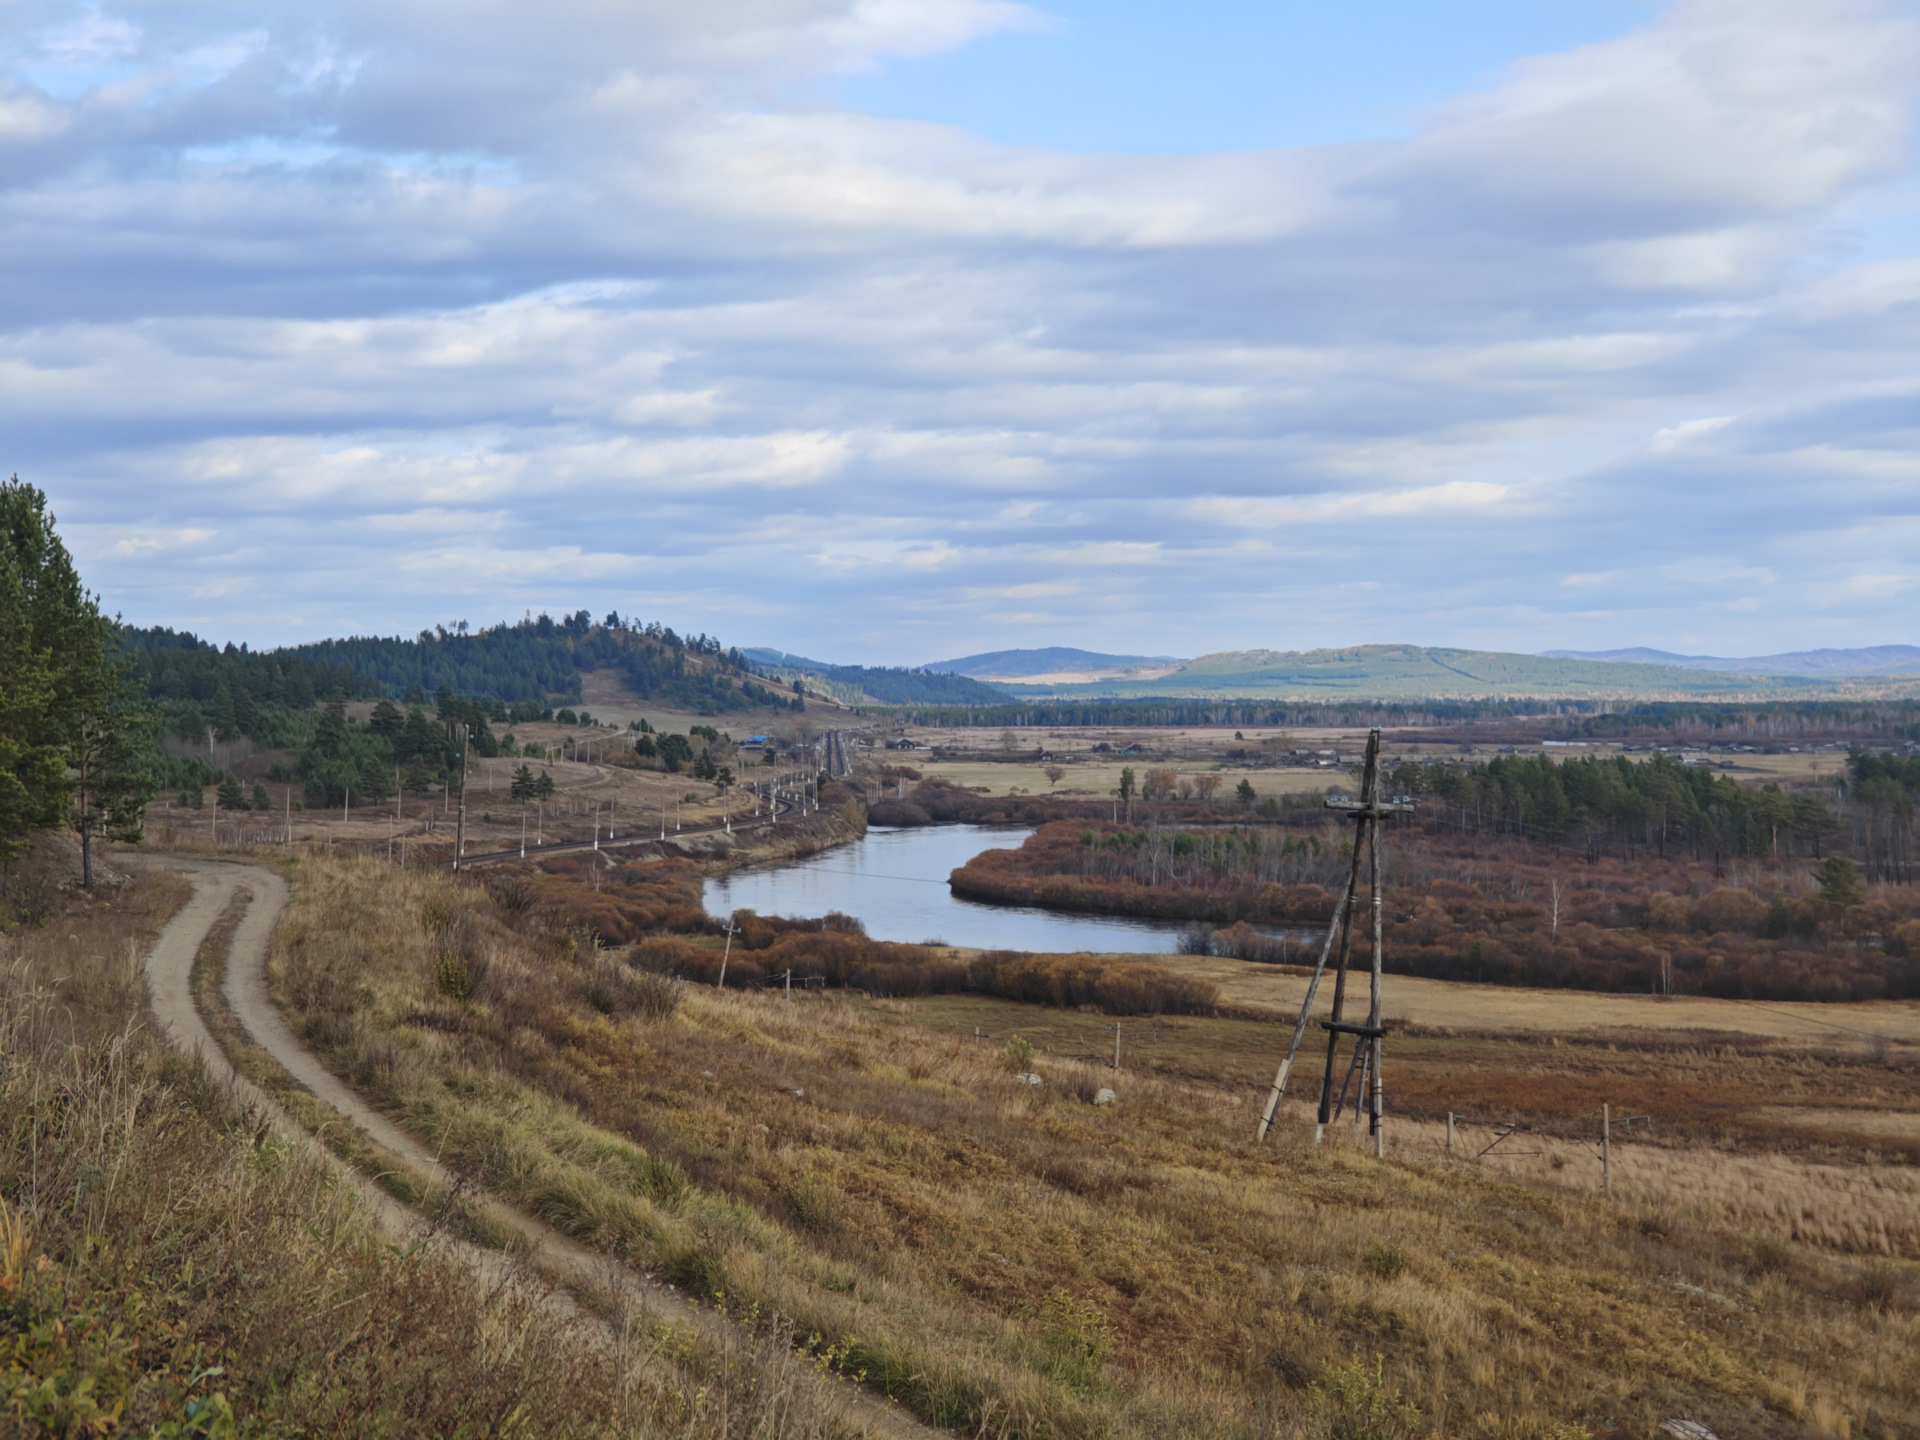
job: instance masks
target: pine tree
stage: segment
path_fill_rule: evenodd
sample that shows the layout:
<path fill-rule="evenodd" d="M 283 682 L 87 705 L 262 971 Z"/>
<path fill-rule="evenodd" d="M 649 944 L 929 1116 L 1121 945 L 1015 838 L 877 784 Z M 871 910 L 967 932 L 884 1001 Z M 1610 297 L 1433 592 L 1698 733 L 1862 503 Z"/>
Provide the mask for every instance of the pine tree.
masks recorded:
<path fill-rule="evenodd" d="M 65 774 L 59 745 L 49 742 L 45 719 L 53 694 L 52 657 L 34 645 L 25 589 L 11 550 L 0 546 L 0 862 L 15 859 L 27 849 L 29 830 L 58 822 L 66 795 Z"/>
<path fill-rule="evenodd" d="M 270 811 L 272 807 L 271 797 L 264 783 L 256 782 L 252 792 L 252 808 L 256 811 L 263 812 Z"/>
<path fill-rule="evenodd" d="M 535 777 L 529 766 L 523 764 L 514 771 L 510 787 L 511 798 L 517 802 L 524 803 L 534 798 L 538 789 Z"/>
<path fill-rule="evenodd" d="M 24 827 L 57 822 L 64 810 L 82 836 L 82 884 L 91 886 L 91 837 L 96 830 L 133 842 L 141 837 L 145 806 L 155 790 L 150 761 L 152 712 L 142 699 L 129 662 L 117 659 L 121 625 L 101 614 L 96 596 L 85 590 L 47 510 L 45 494 L 15 477 L 0 486 L 0 545 L 10 579 L 0 579 L 0 658 L 21 661 L 18 679 L 12 663 L 0 671 L 0 766 L 0 845 L 24 843 Z M 60 776 L 52 779 L 47 751 L 57 754 Z"/>
<path fill-rule="evenodd" d="M 228 772 L 222 779 L 218 788 L 218 801 L 220 808 L 234 812 L 242 811 L 249 808 L 246 796 L 237 777 Z"/>

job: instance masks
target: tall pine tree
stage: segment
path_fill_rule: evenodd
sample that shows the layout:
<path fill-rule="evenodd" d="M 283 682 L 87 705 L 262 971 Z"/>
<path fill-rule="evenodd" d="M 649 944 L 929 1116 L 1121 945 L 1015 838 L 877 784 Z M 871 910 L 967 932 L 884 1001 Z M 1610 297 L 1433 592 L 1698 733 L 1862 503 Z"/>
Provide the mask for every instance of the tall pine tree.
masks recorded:
<path fill-rule="evenodd" d="M 146 804 L 155 789 L 150 764 L 150 712 L 118 651 L 119 623 L 101 614 L 97 597 L 85 589 L 49 514 L 45 494 L 15 477 L 0 486 L 0 790 L 0 853 L 24 849 L 27 830 L 68 819 L 82 834 L 83 884 L 91 886 L 91 838 L 96 831 L 131 841 L 140 839 Z"/>

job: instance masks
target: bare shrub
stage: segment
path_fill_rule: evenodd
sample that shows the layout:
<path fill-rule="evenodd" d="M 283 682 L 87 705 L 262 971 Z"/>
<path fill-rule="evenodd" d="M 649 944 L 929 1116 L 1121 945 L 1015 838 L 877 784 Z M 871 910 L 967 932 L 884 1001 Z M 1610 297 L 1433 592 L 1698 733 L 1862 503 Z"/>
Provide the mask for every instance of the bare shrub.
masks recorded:
<path fill-rule="evenodd" d="M 1215 927 L 1202 923 L 1197 923 L 1180 931 L 1176 938 L 1176 951 L 1182 955 L 1209 956 L 1215 953 L 1213 940 Z"/>

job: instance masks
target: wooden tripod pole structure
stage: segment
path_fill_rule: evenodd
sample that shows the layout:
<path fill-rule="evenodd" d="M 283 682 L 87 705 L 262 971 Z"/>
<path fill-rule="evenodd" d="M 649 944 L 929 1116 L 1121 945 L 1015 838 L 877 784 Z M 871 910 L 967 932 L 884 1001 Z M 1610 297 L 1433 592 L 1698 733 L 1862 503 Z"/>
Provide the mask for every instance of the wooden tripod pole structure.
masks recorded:
<path fill-rule="evenodd" d="M 1316 1125 L 1316 1144 L 1322 1137 L 1334 1103 L 1333 1072 L 1341 1034 L 1356 1036 L 1355 1063 L 1363 1065 L 1362 1080 L 1377 1155 L 1384 1149 L 1380 1043 L 1383 1038 L 1381 984 L 1383 961 L 1383 899 L 1380 870 L 1379 825 L 1391 813 L 1412 811 L 1408 801 L 1382 801 L 1379 792 L 1380 731 L 1370 730 L 1365 755 L 1361 797 L 1357 802 L 1331 796 L 1326 807 L 1348 813 L 1357 822 L 1348 881 L 1335 908 L 1323 946 L 1311 976 L 1297 1024 L 1263 1110 L 1257 1136 L 1263 1140 L 1270 1131 L 1308 1025 L 1324 969 L 1339 940 L 1331 1018 L 1320 1023 L 1330 1033 Z M 1371 967 L 1368 1019 L 1363 1026 L 1344 1021 L 1345 992 L 1357 890 L 1363 855 L 1368 862 L 1371 918 Z"/>

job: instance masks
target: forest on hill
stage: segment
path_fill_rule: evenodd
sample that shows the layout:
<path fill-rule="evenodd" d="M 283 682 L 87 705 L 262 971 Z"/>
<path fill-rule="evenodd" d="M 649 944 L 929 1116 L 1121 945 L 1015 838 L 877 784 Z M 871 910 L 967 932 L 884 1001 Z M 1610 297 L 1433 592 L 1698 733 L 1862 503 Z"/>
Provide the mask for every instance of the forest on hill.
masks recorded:
<path fill-rule="evenodd" d="M 162 706 L 165 729 L 181 735 L 245 736 L 266 744 L 288 745 L 310 728 L 308 713 L 323 701 L 388 698 L 421 705 L 430 696 L 451 694 L 479 702 L 496 720 L 533 719 L 554 706 L 579 704 L 582 672 L 613 669 L 636 695 L 661 707 L 715 715 L 765 706 L 794 708 L 803 702 L 762 682 L 741 654 L 703 634 L 686 638 L 658 623 L 636 624 L 611 613 L 597 625 L 584 609 L 558 620 L 546 615 L 472 631 L 461 625 L 424 630 L 415 637 L 354 637 L 264 651 L 229 644 L 221 648 L 187 632 L 127 627 L 121 637 L 134 674 Z"/>

